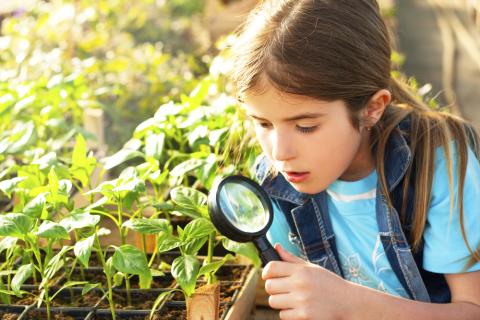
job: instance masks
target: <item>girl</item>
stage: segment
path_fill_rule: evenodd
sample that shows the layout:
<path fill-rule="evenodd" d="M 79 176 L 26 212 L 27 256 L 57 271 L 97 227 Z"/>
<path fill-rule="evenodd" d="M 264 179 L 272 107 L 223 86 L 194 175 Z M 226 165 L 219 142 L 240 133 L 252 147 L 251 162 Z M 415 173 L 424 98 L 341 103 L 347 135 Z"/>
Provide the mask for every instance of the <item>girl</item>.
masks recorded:
<path fill-rule="evenodd" d="M 391 77 L 391 52 L 388 34 L 375 0 L 272 0 L 261 3 L 247 19 L 233 52 L 235 60 L 233 78 L 239 100 L 244 102 L 248 116 L 254 120 L 256 134 L 265 156 L 257 166 L 257 175 L 276 208 L 275 219 L 269 235 L 276 247 L 283 261 L 267 263 L 262 274 L 271 307 L 280 310 L 280 319 L 480 319 L 480 197 L 480 168 L 476 143 L 477 135 L 465 121 L 443 112 L 431 110 L 402 84 Z"/>

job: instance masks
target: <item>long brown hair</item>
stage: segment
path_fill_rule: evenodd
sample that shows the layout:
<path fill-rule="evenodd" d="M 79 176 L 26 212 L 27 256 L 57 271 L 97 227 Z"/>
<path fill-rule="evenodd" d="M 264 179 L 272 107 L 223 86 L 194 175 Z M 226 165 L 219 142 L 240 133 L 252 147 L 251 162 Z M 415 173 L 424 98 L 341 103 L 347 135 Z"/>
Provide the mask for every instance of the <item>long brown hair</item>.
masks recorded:
<path fill-rule="evenodd" d="M 282 92 L 306 96 L 326 101 L 342 100 L 346 102 L 353 125 L 358 129 L 364 119 L 360 119 L 360 113 L 379 89 L 389 89 L 392 94 L 392 102 L 372 130 L 372 149 L 374 153 L 381 190 L 393 207 L 385 176 L 384 160 L 385 147 L 392 132 L 398 130 L 398 124 L 408 116 L 411 120 L 411 130 L 401 133 L 407 135 L 414 160 L 403 181 L 404 196 L 399 214 L 405 220 L 407 205 L 407 191 L 411 182 L 415 186 L 413 227 L 409 236 L 413 250 L 420 248 L 427 218 L 434 170 L 434 156 L 436 147 L 443 146 L 447 160 L 451 198 L 450 207 L 453 213 L 453 200 L 455 193 L 462 199 L 467 161 L 467 150 L 470 141 L 477 141 L 477 135 L 470 125 L 463 120 L 446 112 L 431 109 L 404 84 L 391 76 L 391 48 L 389 35 L 376 0 L 273 0 L 261 2 L 238 31 L 238 39 L 232 50 L 234 57 L 234 65 L 232 78 L 239 101 L 248 92 L 259 92 L 266 81 Z M 468 265 L 480 260 L 480 253 L 468 244 L 463 218 L 463 201 L 459 201 L 461 232 L 472 258 Z M 458 158 L 458 190 L 453 190 L 453 162 L 450 158 L 450 143 L 454 139 Z M 473 142 L 471 146 L 478 156 L 478 146 Z"/>

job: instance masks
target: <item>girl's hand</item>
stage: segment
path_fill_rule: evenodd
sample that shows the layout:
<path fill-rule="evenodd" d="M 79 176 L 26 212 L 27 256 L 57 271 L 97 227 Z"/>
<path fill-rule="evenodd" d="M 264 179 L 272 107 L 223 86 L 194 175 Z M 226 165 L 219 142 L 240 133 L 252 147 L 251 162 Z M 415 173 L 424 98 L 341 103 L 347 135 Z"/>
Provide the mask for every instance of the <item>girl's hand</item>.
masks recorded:
<path fill-rule="evenodd" d="M 269 300 L 269 305 L 275 309 L 280 309 L 280 318 L 289 320 L 304 319 L 337 319 L 348 318 L 347 315 L 352 307 L 351 292 L 349 283 L 333 273 L 317 265 L 305 261 L 295 256 L 284 249 L 277 243 L 275 248 L 283 261 L 273 261 L 268 263 L 263 270 L 262 277 L 265 281 L 265 290 L 270 295 Z"/>

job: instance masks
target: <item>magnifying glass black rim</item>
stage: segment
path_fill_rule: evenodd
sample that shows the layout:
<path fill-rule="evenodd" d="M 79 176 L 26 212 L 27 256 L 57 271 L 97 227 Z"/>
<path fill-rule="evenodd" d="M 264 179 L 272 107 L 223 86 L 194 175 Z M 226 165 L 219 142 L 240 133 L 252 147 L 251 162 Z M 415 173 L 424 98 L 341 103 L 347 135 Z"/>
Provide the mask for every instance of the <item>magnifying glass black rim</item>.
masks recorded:
<path fill-rule="evenodd" d="M 234 176 L 229 176 L 223 179 L 210 194 L 209 201 L 209 214 L 213 223 L 222 234 L 235 241 L 242 242 L 247 242 L 264 235 L 272 223 L 273 219 L 273 211 L 271 202 L 267 193 L 254 181 L 245 177 L 238 175 L 232 175 Z M 230 222 L 223 213 L 220 207 L 220 192 L 226 183 L 233 183 L 240 183 L 260 195 L 262 204 L 266 205 L 269 215 L 267 224 L 260 230 L 255 232 L 246 232 L 239 229 Z"/>

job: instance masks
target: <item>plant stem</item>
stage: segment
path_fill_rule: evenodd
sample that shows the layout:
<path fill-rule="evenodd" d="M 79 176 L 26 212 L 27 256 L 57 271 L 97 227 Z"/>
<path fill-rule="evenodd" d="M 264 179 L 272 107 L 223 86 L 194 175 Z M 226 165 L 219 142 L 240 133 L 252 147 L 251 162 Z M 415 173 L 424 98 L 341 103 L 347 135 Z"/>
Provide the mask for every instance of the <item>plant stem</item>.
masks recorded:
<path fill-rule="evenodd" d="M 47 318 L 47 320 L 50 320 L 51 318 L 50 304 L 49 289 L 48 282 L 46 282 L 45 285 L 45 298 L 44 300 L 46 304 Z M 43 278 L 43 275 L 42 276 Z"/>
<path fill-rule="evenodd" d="M 85 277 L 84 268 L 83 264 L 80 263 L 79 265 L 80 269 L 81 279 L 83 281 L 85 281 Z M 76 265 L 78 259 L 79 258 L 75 257 L 71 270 L 73 271 Z M 74 230 L 74 235 L 76 243 L 77 242 L 79 241 L 78 239 L 78 235 L 77 230 Z"/>
<path fill-rule="evenodd" d="M 131 293 L 130 282 L 129 275 L 127 274 L 125 274 L 126 285 L 127 301 L 128 306 L 131 306 L 132 303 L 131 298 Z"/>
<path fill-rule="evenodd" d="M 111 313 L 112 317 L 112 320 L 116 320 L 116 315 L 113 300 L 112 280 L 111 277 L 106 270 L 107 270 L 107 268 L 105 260 L 101 246 L 97 235 L 95 233 L 95 242 L 97 246 L 98 257 L 99 257 L 102 266 L 107 279 L 107 283 L 108 291 L 107 300 L 108 300 Z"/>
<path fill-rule="evenodd" d="M 123 206 L 122 201 L 123 201 L 120 196 L 117 197 L 118 203 L 117 209 L 118 219 L 118 224 L 117 226 L 121 236 L 121 244 L 124 245 L 126 244 L 126 236 L 124 228 L 122 227 L 123 221 Z M 129 277 L 125 274 L 125 279 L 127 295 L 127 301 L 128 305 L 131 305 L 130 281 Z"/>
<path fill-rule="evenodd" d="M 149 269 L 153 263 L 155 258 L 157 254 L 158 248 L 157 238 L 155 238 L 155 245 L 154 250 L 151 257 L 149 263 L 148 262 Z"/>
<path fill-rule="evenodd" d="M 35 256 L 37 260 L 38 266 L 40 270 L 40 274 L 42 281 L 43 282 L 45 278 L 44 265 L 42 262 L 41 255 L 39 251 L 38 240 L 39 239 L 36 239 L 35 243 L 30 243 L 30 247 L 31 246 Z M 51 320 L 50 305 L 49 288 L 48 283 L 48 279 L 44 284 L 45 295 L 44 299 L 45 305 L 46 303 L 47 320 Z M 48 254 L 47 252 L 45 259 L 45 265 L 47 265 L 48 261 Z M 47 250 L 50 249 L 51 251 L 51 240 L 47 245 Z"/>
<path fill-rule="evenodd" d="M 211 263 L 212 261 L 214 247 L 215 241 L 215 231 L 209 235 L 208 244 L 208 250 L 206 260 L 207 264 Z M 211 274 L 209 272 L 207 275 L 207 282 L 208 284 L 212 284 L 213 282 L 213 278 Z"/>
<path fill-rule="evenodd" d="M 67 281 L 70 282 L 71 280 L 71 275 L 73 270 L 75 266 L 73 263 L 70 272 L 65 272 L 66 273 Z M 66 271 L 68 271 L 67 268 L 67 261 L 65 253 L 62 257 L 62 258 L 64 265 Z M 73 295 L 73 290 L 70 286 L 69 288 L 69 291 L 71 299 L 73 299 L 74 293 Z M 76 263 L 76 258 L 75 261 Z"/>
<path fill-rule="evenodd" d="M 146 257 L 147 255 L 146 240 L 146 236 L 147 235 L 143 234 L 142 233 L 141 238 L 143 251 L 145 255 Z"/>
<path fill-rule="evenodd" d="M 117 208 L 117 215 L 118 219 L 117 224 L 118 222 L 117 227 L 119 231 L 121 238 L 121 244 L 124 245 L 125 245 L 126 241 L 126 236 L 123 229 L 124 229 L 122 226 L 123 222 L 123 219 L 122 214 L 123 216 L 122 200 L 119 196 L 117 199 L 118 203 Z"/>
<path fill-rule="evenodd" d="M 11 289 L 11 274 L 8 274 L 7 279 L 7 291 L 10 291 Z M 5 294 L 7 302 L 9 304 L 11 304 L 11 299 L 10 295 L 7 294 L 6 296 Z M 13 270 L 13 263 L 12 266 L 7 269 L 9 270 Z"/>

